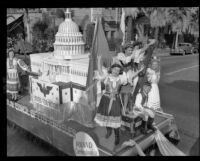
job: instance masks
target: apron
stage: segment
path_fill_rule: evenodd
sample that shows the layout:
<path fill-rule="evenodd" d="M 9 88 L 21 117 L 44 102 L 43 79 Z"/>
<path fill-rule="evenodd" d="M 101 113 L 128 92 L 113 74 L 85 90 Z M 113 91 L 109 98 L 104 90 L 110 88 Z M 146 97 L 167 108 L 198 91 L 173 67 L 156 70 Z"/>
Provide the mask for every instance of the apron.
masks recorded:
<path fill-rule="evenodd" d="M 17 62 L 14 58 L 12 61 L 8 60 L 7 61 L 7 93 L 13 94 L 18 93 L 19 89 L 19 79 L 17 69 Z"/>

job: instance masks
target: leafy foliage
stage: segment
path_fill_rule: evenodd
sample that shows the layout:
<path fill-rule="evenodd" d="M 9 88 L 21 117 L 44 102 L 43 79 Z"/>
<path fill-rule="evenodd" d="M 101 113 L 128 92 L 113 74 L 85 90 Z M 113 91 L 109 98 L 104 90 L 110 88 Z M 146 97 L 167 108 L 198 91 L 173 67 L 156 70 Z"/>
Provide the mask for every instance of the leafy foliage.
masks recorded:
<path fill-rule="evenodd" d="M 33 29 L 32 27 L 33 33 L 33 46 L 34 52 L 44 52 L 53 51 L 53 43 L 55 40 L 55 31 L 58 29 L 55 27 L 51 27 L 52 25 L 51 26 L 52 21 L 51 17 L 47 14 L 43 14 L 43 18 L 34 24 Z"/>
<path fill-rule="evenodd" d="M 154 28 L 154 38 L 160 41 L 162 40 L 164 42 L 164 33 L 163 27 L 169 27 L 169 29 L 173 32 L 177 32 L 187 34 L 191 34 L 197 36 L 199 36 L 199 8 L 197 7 L 150 7 L 146 8 L 142 7 L 137 7 L 139 8 L 125 8 L 125 12 L 127 17 L 128 17 L 127 30 L 127 40 L 129 41 L 131 40 L 131 36 L 133 33 L 132 26 L 133 28 L 131 21 L 135 20 L 135 23 L 139 18 L 140 20 L 141 14 L 142 15 L 148 18 L 151 28 Z M 144 43 L 147 38 L 148 40 L 149 33 L 145 31 L 145 25 L 140 21 L 136 26 L 137 33 L 140 41 Z"/>

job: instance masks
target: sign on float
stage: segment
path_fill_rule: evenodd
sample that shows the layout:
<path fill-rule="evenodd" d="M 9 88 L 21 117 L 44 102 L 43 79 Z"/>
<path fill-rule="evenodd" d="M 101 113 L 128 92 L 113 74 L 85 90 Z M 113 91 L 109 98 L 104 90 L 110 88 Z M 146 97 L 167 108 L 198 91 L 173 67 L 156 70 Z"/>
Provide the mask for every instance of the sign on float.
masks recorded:
<path fill-rule="evenodd" d="M 87 133 L 83 132 L 77 132 L 73 140 L 73 145 L 74 151 L 76 156 L 99 156 L 99 152 L 97 147 L 94 141 Z"/>

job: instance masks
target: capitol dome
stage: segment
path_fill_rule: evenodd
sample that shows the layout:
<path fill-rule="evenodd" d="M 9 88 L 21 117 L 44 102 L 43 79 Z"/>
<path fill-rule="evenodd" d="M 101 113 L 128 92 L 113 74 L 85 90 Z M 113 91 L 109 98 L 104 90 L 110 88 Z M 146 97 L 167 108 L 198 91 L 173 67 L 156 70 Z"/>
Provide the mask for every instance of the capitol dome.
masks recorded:
<path fill-rule="evenodd" d="M 68 8 L 67 11 L 64 13 L 66 14 L 65 21 L 60 24 L 57 34 L 55 35 L 54 52 L 54 57 L 58 59 L 71 59 L 79 55 L 83 55 L 84 53 L 84 47 L 85 43 L 84 43 L 82 34 L 79 31 L 78 25 L 71 19 L 71 13 Z"/>
<path fill-rule="evenodd" d="M 75 33 L 79 32 L 79 31 L 78 27 L 76 23 L 71 20 L 73 19 L 65 19 L 65 21 L 60 24 L 58 31 L 58 33 L 64 33 L 62 34 L 69 33 Z"/>

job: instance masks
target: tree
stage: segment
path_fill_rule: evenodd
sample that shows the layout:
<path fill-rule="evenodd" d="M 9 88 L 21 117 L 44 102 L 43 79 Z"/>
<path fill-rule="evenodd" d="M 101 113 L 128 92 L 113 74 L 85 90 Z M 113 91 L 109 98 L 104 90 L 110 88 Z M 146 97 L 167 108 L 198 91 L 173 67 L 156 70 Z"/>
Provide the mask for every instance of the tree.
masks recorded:
<path fill-rule="evenodd" d="M 33 28 L 33 47 L 35 52 L 43 52 L 52 51 L 53 49 L 53 43 L 55 40 L 55 26 L 50 24 L 54 23 L 52 22 L 52 18 L 50 14 L 45 12 L 44 11 L 42 20 L 37 21 L 34 25 Z"/>
<path fill-rule="evenodd" d="M 25 25 L 26 23 L 27 35 L 27 40 L 30 44 L 31 42 L 31 36 L 30 25 L 30 21 L 28 8 L 24 8 L 24 10 L 26 22 Z"/>
<path fill-rule="evenodd" d="M 189 9 L 191 13 L 190 16 L 190 20 L 188 28 L 188 33 L 194 36 L 196 39 L 196 41 L 199 36 L 199 8 L 197 7 L 192 7 L 190 8 Z"/>
<path fill-rule="evenodd" d="M 127 42 L 131 41 L 131 39 L 133 28 L 133 19 L 136 19 L 138 15 L 140 12 L 141 11 L 137 8 L 124 8 L 125 13 L 125 17 L 127 17 L 127 32 L 126 36 L 127 34 L 126 39 Z"/>
<path fill-rule="evenodd" d="M 170 8 L 162 7 L 152 7 L 148 8 L 142 8 L 142 10 L 146 17 L 148 17 L 150 21 L 150 25 L 153 29 L 154 27 L 154 39 L 156 39 L 158 43 L 159 28 L 160 29 L 162 27 L 166 26 L 169 21 L 169 15 L 168 17 L 169 11 L 168 13 L 169 9 Z"/>
<path fill-rule="evenodd" d="M 178 38 L 179 34 L 180 34 L 187 31 L 188 27 L 190 26 L 191 16 L 191 12 L 189 8 L 187 7 L 183 8 L 185 7 L 173 7 L 169 8 L 168 14 L 169 18 L 169 22 L 171 26 L 171 30 L 174 32 L 176 32 L 175 43 L 174 42 L 175 47 L 177 46 L 178 42 Z"/>

